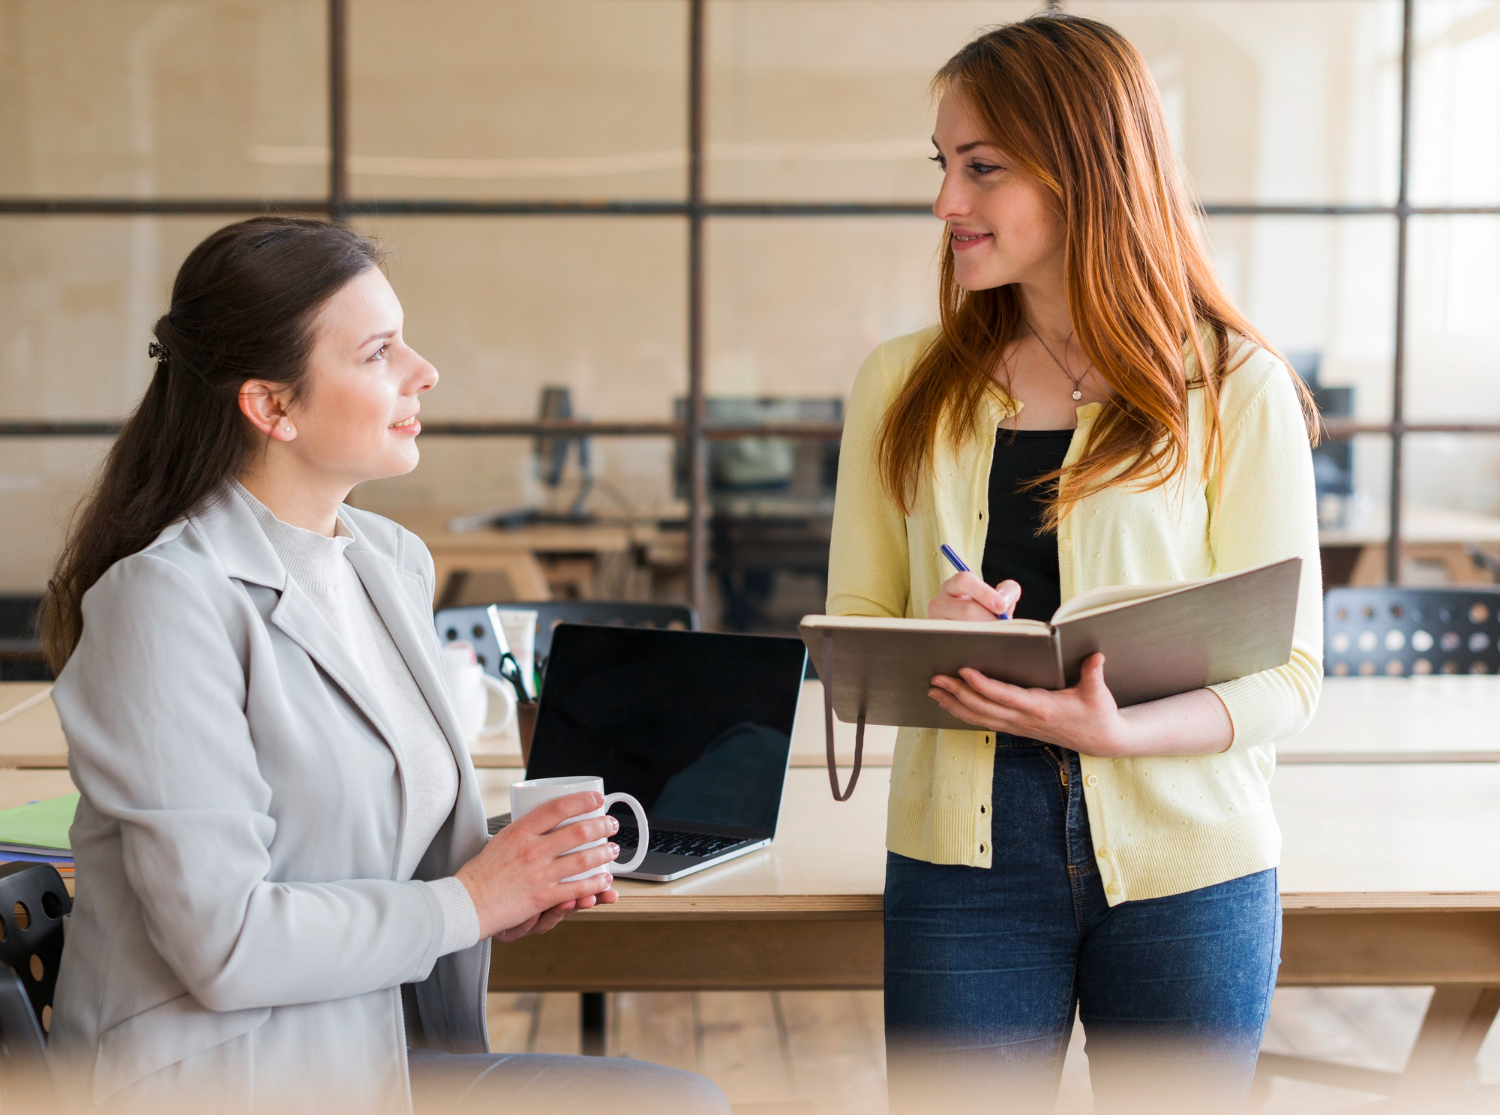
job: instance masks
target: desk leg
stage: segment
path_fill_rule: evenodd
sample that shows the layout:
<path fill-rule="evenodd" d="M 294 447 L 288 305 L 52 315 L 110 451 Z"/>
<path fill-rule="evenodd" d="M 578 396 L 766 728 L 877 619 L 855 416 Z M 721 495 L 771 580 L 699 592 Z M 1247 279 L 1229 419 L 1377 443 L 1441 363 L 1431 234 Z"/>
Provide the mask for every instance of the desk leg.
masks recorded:
<path fill-rule="evenodd" d="M 585 992 L 580 995 L 582 1054 L 589 1056 L 605 1056 L 607 1040 L 607 996 L 600 992 Z"/>
<path fill-rule="evenodd" d="M 1472 1071 L 1477 1054 L 1500 1008 L 1500 987 L 1450 986 L 1436 988 L 1400 1082 L 1396 1095 L 1409 1098 L 1429 1095 L 1435 1090 L 1452 1090 L 1463 1086 Z"/>

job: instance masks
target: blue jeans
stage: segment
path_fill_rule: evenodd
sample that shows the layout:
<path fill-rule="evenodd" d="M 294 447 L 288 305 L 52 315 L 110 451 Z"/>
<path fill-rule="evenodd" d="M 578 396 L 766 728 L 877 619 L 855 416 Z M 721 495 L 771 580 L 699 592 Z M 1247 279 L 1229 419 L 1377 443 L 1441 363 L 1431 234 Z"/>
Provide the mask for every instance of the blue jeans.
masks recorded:
<path fill-rule="evenodd" d="M 1274 869 L 1170 897 L 1108 905 L 1095 861 L 1076 752 L 998 734 L 992 796 L 992 868 L 932 864 L 889 853 L 885 895 L 885 1013 L 894 1111 L 931 1109 L 934 1087 L 968 1090 L 969 1110 L 1051 1110 L 1076 1009 L 1084 1026 L 1096 1112 L 1145 1108 L 1223 1112 L 1245 1106 L 1279 962 L 1281 915 Z"/>

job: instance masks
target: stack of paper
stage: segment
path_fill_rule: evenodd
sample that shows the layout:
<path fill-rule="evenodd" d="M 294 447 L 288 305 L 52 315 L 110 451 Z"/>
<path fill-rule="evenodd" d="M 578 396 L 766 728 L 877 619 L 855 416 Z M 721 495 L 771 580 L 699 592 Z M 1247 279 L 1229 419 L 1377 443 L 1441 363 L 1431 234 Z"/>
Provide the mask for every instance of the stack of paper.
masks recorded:
<path fill-rule="evenodd" d="M 74 865 L 69 833 L 80 795 L 76 793 L 0 811 L 0 862 L 28 861 L 53 863 L 64 876 L 72 875 Z"/>

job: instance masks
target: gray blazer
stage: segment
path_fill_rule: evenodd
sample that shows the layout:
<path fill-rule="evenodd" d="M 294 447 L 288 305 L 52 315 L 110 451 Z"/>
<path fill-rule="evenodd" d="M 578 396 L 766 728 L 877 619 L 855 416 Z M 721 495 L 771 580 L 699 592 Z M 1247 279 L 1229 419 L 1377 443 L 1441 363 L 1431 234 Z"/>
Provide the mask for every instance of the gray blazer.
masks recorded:
<path fill-rule="evenodd" d="M 413 983 L 428 1044 L 454 1052 L 487 1052 L 485 1002 L 490 942 L 439 958 L 443 914 L 428 887 L 394 878 L 404 839 L 405 776 L 374 695 L 310 600 L 287 574 L 250 510 L 226 488 L 142 551 L 115 564 L 85 596 L 82 640 L 57 682 L 53 696 L 68 740 L 70 771 L 83 796 L 72 830 L 78 881 L 54 1008 L 52 1054 L 83 1104 L 119 1109 L 175 1107 L 216 1090 L 233 1110 L 410 1111 L 401 984 Z M 451 744 L 461 775 L 456 807 L 421 859 L 416 879 L 446 877 L 479 851 L 486 839 L 485 815 L 471 762 L 447 692 L 431 617 L 434 566 L 420 539 L 377 515 L 344 507 L 339 513 L 356 538 L 346 551 Z"/>

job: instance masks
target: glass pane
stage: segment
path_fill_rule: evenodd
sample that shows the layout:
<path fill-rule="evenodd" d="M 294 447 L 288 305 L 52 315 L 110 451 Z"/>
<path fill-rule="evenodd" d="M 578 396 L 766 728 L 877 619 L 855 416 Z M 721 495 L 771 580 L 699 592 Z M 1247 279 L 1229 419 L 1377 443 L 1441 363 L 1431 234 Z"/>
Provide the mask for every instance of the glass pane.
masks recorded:
<path fill-rule="evenodd" d="M 1415 205 L 1500 204 L 1500 38 L 1500 4 L 1492 0 L 1422 0 L 1416 7 L 1413 97 L 1413 125 L 1410 193 Z"/>
<path fill-rule="evenodd" d="M 1324 439 L 1313 451 L 1319 498 L 1319 522 L 1325 587 L 1350 583 L 1375 583 L 1385 581 L 1385 542 L 1389 535 L 1390 443 L 1389 435 L 1361 435 L 1345 440 Z"/>
<path fill-rule="evenodd" d="M 1307 203 L 1393 203 L 1396 195 L 1399 154 L 1399 67 L 1402 5 L 1396 0 L 1222 0 L 1185 4 L 1175 0 L 1074 0 L 1066 10 L 1110 22 L 1130 38 L 1146 58 L 1161 89 L 1177 148 L 1202 202 Z"/>
<path fill-rule="evenodd" d="M 1221 279 L 1250 322 L 1312 382 L 1323 388 L 1349 388 L 1352 394 L 1338 396 L 1347 415 L 1366 421 L 1386 421 L 1390 418 L 1391 356 L 1394 341 L 1395 221 L 1385 217 L 1219 217 L 1206 221 L 1208 239 Z"/>
<path fill-rule="evenodd" d="M 1500 569 L 1500 437 L 1475 435 L 1414 434 L 1405 439 L 1403 463 L 1403 508 L 1404 578 L 1419 583 L 1490 581 Z"/>
<path fill-rule="evenodd" d="M 1455 216 L 1451 217 L 1412 217 L 1409 228 L 1406 403 L 1408 418 L 1464 422 L 1500 422 L 1500 353 L 1494 342 L 1496 307 L 1500 305 L 1500 216 Z"/>
<path fill-rule="evenodd" d="M 929 162 L 933 106 L 927 92 L 933 73 L 982 26 L 1033 15 L 1037 5 L 1030 1 L 895 3 L 880 0 L 711 0 L 708 14 L 709 56 L 709 139 L 708 192 L 715 199 L 817 200 L 822 199 L 930 202 L 938 177 Z"/>
<path fill-rule="evenodd" d="M 235 0 L 187 5 L 173 0 L 0 0 L 0 195 L 311 197 L 326 195 L 326 4 L 319 0 Z"/>
<path fill-rule="evenodd" d="M 406 311 L 406 339 L 438 367 L 442 381 L 424 402 L 423 417 L 432 421 L 536 418 L 543 387 L 566 387 L 575 416 L 605 419 L 667 420 L 686 383 L 685 223 L 676 218 L 416 218 L 362 220 L 360 229 L 376 234 L 391 250 L 388 272 Z M 361 488 L 361 505 L 382 508 L 421 505 L 469 509 L 534 502 L 539 493 L 531 439 L 454 440 L 423 435 L 424 463 L 410 476 Z M 670 442 L 638 439 L 593 439 L 590 466 L 624 493 L 623 502 L 647 510 L 670 497 Z M 621 501 L 601 490 L 594 500 L 606 512 Z"/>
<path fill-rule="evenodd" d="M 930 217 L 852 218 L 719 219 L 709 224 L 709 330 L 707 386 L 710 395 L 845 398 L 862 361 L 878 342 L 936 322 L 937 261 L 943 226 Z"/>
<path fill-rule="evenodd" d="M 1222 0 L 1188 5 L 1174 0 L 1078 0 L 1066 9 L 1113 23 L 1141 49 L 1159 84 L 1177 147 L 1200 198 L 1207 202 L 1393 202 L 1396 189 L 1400 27 L 1399 0 Z M 930 200 L 937 180 L 927 164 L 932 108 L 926 91 L 933 71 L 982 27 L 1034 14 L 1035 3 L 890 3 L 879 0 L 717 0 L 710 8 L 710 194 L 717 199 Z"/>
<path fill-rule="evenodd" d="M 111 420 L 129 413 L 148 383 L 154 367 L 146 352 L 153 323 L 167 308 L 171 284 L 181 260 L 205 235 L 226 221 L 217 218 L 0 217 L 0 336 L 7 338 L 0 350 L 0 414 L 12 419 Z"/>
<path fill-rule="evenodd" d="M 681 198 L 685 192 L 686 4 L 679 0 L 355 0 L 351 5 L 351 191 L 358 196 L 450 198 Z"/>
<path fill-rule="evenodd" d="M 77 503 L 88 490 L 94 472 L 112 443 L 109 438 L 51 439 L 0 439 L 0 521 L 5 522 L 5 545 L 0 546 L 0 593 L 42 594 L 62 544 L 64 530 Z"/>

